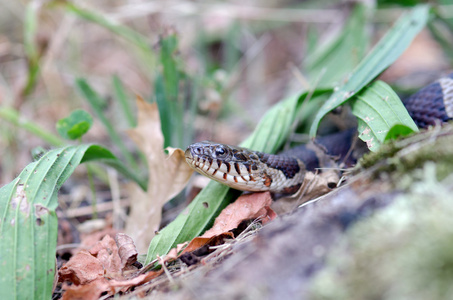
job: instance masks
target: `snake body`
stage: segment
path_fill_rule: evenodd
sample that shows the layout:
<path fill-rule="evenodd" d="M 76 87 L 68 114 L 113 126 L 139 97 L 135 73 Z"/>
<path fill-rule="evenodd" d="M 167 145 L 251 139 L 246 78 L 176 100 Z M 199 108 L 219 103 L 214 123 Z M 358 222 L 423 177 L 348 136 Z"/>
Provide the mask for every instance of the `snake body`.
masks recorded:
<path fill-rule="evenodd" d="M 207 141 L 191 144 L 185 152 L 185 157 L 188 164 L 198 172 L 212 179 L 239 190 L 248 191 L 269 191 L 274 193 L 289 194 L 295 193 L 300 187 L 307 171 L 312 171 L 321 165 L 322 157 L 312 148 L 305 146 L 300 146 L 278 155 L 264 153 L 244 148 Z M 440 79 L 422 89 L 404 101 L 405 106 L 417 125 L 422 128 L 439 123 L 447 122 L 453 118 L 453 73 Z M 347 153 L 351 146 L 351 142 L 357 130 L 350 130 L 345 132 L 330 135 L 316 139 L 315 143 L 329 155 L 342 159 L 347 158 Z"/>

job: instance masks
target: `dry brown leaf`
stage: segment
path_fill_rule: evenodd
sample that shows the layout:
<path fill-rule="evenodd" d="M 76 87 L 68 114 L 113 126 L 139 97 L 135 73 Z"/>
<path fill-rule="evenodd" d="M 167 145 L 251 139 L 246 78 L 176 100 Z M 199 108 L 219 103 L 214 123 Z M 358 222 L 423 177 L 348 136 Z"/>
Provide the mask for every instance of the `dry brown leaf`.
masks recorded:
<path fill-rule="evenodd" d="M 192 252 L 206 245 L 213 246 L 215 246 L 223 244 L 225 239 L 230 239 L 234 238 L 234 237 L 233 233 L 229 232 L 223 232 L 223 233 L 209 237 L 197 237 L 193 239 L 192 240 L 189 244 L 183 251 L 181 254 L 189 252 Z"/>
<path fill-rule="evenodd" d="M 82 250 L 75 255 L 58 271 L 59 275 L 59 281 L 69 281 L 77 285 L 84 285 L 97 279 L 101 277 L 103 278 L 104 273 L 104 269 L 101 262 L 95 257 L 85 250 Z"/>
<path fill-rule="evenodd" d="M 115 241 L 119 249 L 119 254 L 121 261 L 121 269 L 123 270 L 128 267 L 130 266 L 137 261 L 137 257 L 138 253 L 136 249 L 135 245 L 131 237 L 123 233 L 118 233 L 115 237 Z"/>
<path fill-rule="evenodd" d="M 123 278 L 121 272 L 122 269 L 121 262 L 117 245 L 114 239 L 110 235 L 106 235 L 103 239 L 96 244 L 93 248 L 89 250 L 90 254 L 97 258 L 102 265 L 104 269 L 104 273 L 107 277 L 112 278 Z"/>
<path fill-rule="evenodd" d="M 59 271 L 59 281 L 69 281 L 77 285 L 84 285 L 105 276 L 119 279 L 123 279 L 121 272 L 121 261 L 118 252 L 118 248 L 114 240 L 107 234 L 103 239 L 96 244 L 88 251 L 82 250 L 73 256 Z"/>
<path fill-rule="evenodd" d="M 160 262 L 163 263 L 174 260 L 180 256 L 182 249 L 188 245 L 189 243 L 190 242 L 185 242 L 180 244 L 179 245 L 178 243 L 176 247 L 171 249 L 168 254 L 161 258 Z"/>
<path fill-rule="evenodd" d="M 270 207 L 272 203 L 272 198 L 270 192 L 263 192 L 261 193 L 253 193 L 240 196 L 236 201 L 225 208 L 216 219 L 214 225 L 210 230 L 206 231 L 202 237 L 212 237 L 229 231 L 236 228 L 243 220 L 260 219 L 264 224 L 274 219 L 276 215 Z"/>
<path fill-rule="evenodd" d="M 272 198 L 270 192 L 265 192 L 261 193 L 254 193 L 240 196 L 236 201 L 225 208 L 216 219 L 213 227 L 202 236 L 193 238 L 181 253 L 181 248 L 187 244 L 180 244 L 175 248 L 171 249 L 167 255 L 163 257 L 161 263 L 164 263 L 175 259 L 182 256 L 181 255 L 193 252 L 207 245 L 212 246 L 223 244 L 225 239 L 230 238 L 230 239 L 234 238 L 234 234 L 230 231 L 238 227 L 240 223 L 246 220 L 250 220 L 259 219 L 264 224 L 272 220 L 277 216 L 270 206 L 272 202 Z"/>
<path fill-rule="evenodd" d="M 66 284 L 63 285 L 63 290 L 65 290 L 61 300 L 74 300 L 78 299 L 83 300 L 98 300 L 102 293 L 109 290 L 109 286 L 106 279 L 102 278 L 103 279 L 96 280 L 84 285 L 74 285 L 70 286 Z"/>
<path fill-rule="evenodd" d="M 163 273 L 163 269 L 162 269 L 158 271 L 153 271 L 143 274 L 137 276 L 137 277 L 127 280 L 117 281 L 119 280 L 110 280 L 109 282 L 109 286 L 113 288 L 123 288 L 122 290 L 123 292 L 131 288 L 145 283 L 155 278 Z"/>
<path fill-rule="evenodd" d="M 158 108 L 155 103 L 151 104 L 146 102 L 141 98 L 137 96 L 138 120 L 138 126 L 128 132 L 130 136 L 147 157 L 148 161 L 149 179 L 147 192 L 143 192 L 139 187 L 135 185 L 130 189 L 131 204 L 131 211 L 126 226 L 126 233 L 132 237 L 139 252 L 146 252 L 149 243 L 154 236 L 159 227 L 161 220 L 161 211 L 164 204 L 180 192 L 186 185 L 193 171 L 186 163 L 183 150 L 171 148 L 166 150 L 170 153 L 166 155 L 163 149 L 164 140 L 161 129 L 161 125 Z"/>
<path fill-rule="evenodd" d="M 63 285 L 63 290 L 65 290 L 62 299 L 70 300 L 79 299 L 83 299 L 94 300 L 99 299 L 100 295 L 104 292 L 108 292 L 109 295 L 114 295 L 115 293 L 120 291 L 125 292 L 133 287 L 143 284 L 157 277 L 163 273 L 163 270 L 160 270 L 138 275 L 134 278 L 126 280 L 108 280 L 105 278 L 101 277 L 93 281 L 83 285 L 76 285 L 74 284 L 70 286 L 66 284 Z"/>
<path fill-rule="evenodd" d="M 233 203 L 226 207 L 216 219 L 213 228 L 206 232 L 203 236 L 192 239 L 185 249 L 181 253 L 181 248 L 187 244 L 180 244 L 175 248 L 171 249 L 167 255 L 163 257 L 161 263 L 164 263 L 175 259 L 182 256 L 181 255 L 193 252 L 207 245 L 210 246 L 216 246 L 224 243 L 225 238 L 234 238 L 234 234 L 229 231 L 238 227 L 239 224 L 245 220 L 257 219 L 261 220 L 263 224 L 272 220 L 277 216 L 270 206 L 272 202 L 272 198 L 269 192 L 246 194 L 240 197 Z"/>
<path fill-rule="evenodd" d="M 226 239 L 230 239 L 234 238 L 234 234 L 230 232 L 226 232 L 219 235 L 216 235 L 210 238 L 202 237 L 197 237 L 192 240 L 183 252 L 179 257 L 184 263 L 190 266 L 197 264 L 202 261 L 202 257 L 206 256 L 212 252 L 216 249 L 213 247 L 224 244 Z"/>
<path fill-rule="evenodd" d="M 89 249 L 91 248 L 99 242 L 105 235 L 115 236 L 118 232 L 117 230 L 110 227 L 109 227 L 102 229 L 102 230 L 89 233 L 80 233 L 80 237 L 81 241 L 80 246 L 72 252 L 74 254 L 83 249 Z"/>
<path fill-rule="evenodd" d="M 65 292 L 62 299 L 98 299 L 101 293 L 106 292 L 112 295 L 120 289 L 124 292 L 134 286 L 142 284 L 160 275 L 162 271 L 154 272 L 150 272 L 125 280 L 122 271 L 122 266 L 117 245 L 114 239 L 107 235 L 88 251 L 82 250 L 72 257 L 58 272 L 60 282 L 68 281 L 74 283 L 70 286 L 64 283 L 63 288 Z"/>

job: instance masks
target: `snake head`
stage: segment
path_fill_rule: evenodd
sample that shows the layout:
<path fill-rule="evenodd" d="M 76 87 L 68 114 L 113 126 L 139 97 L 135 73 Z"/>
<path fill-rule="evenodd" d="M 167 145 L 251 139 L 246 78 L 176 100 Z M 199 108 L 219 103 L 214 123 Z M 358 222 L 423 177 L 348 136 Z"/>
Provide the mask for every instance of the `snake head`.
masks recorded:
<path fill-rule="evenodd" d="M 196 171 L 214 180 L 240 190 L 253 191 L 269 191 L 283 193 L 293 193 L 298 190 L 305 175 L 303 164 L 295 158 L 275 155 L 271 155 L 239 147 L 215 143 L 208 141 L 204 141 L 190 145 L 185 152 L 186 162 Z"/>
<path fill-rule="evenodd" d="M 229 157 L 230 151 L 229 147 L 227 145 L 219 144 L 213 142 L 207 141 L 203 141 L 192 144 L 186 149 L 185 154 L 186 159 L 200 158 L 205 159 L 225 159 Z"/>
<path fill-rule="evenodd" d="M 257 167 L 261 164 L 259 155 L 253 151 L 239 147 L 216 143 L 208 141 L 204 141 L 190 145 L 185 152 L 186 162 L 196 171 L 212 179 L 238 189 L 243 189 L 252 190 L 258 177 L 263 172 Z M 263 190 L 260 188 L 257 190 Z"/>
<path fill-rule="evenodd" d="M 211 165 L 215 160 L 219 165 L 226 164 L 229 173 L 232 165 L 238 164 L 241 165 L 248 169 L 255 170 L 257 164 L 261 163 L 260 153 L 244 148 L 223 144 L 221 144 L 209 141 L 203 141 L 192 144 L 186 149 L 185 154 L 186 161 L 190 164 L 194 161 L 198 162 L 201 160 L 209 162 Z M 242 173 L 238 170 L 237 173 Z M 247 172 L 251 173 L 250 170 Z M 235 174 L 240 175 L 242 174 Z"/>

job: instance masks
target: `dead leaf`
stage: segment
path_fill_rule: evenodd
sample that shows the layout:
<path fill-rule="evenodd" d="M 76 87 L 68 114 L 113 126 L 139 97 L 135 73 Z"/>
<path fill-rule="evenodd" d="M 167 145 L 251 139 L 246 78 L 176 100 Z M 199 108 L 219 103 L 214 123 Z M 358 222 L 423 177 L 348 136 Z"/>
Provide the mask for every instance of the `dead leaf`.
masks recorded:
<path fill-rule="evenodd" d="M 134 278 L 127 280 L 117 281 L 119 280 L 113 280 L 109 281 L 109 286 L 113 288 L 123 288 L 120 290 L 124 292 L 134 287 L 143 284 L 157 277 L 163 273 L 163 269 L 162 269 L 158 271 L 153 271 L 143 274 L 141 274 Z"/>
<path fill-rule="evenodd" d="M 63 299 L 98 299 L 102 292 L 107 292 L 112 295 L 120 290 L 125 291 L 133 287 L 144 283 L 160 275 L 162 271 L 144 273 L 140 275 L 136 272 L 133 278 L 125 280 L 122 271 L 122 266 L 118 248 L 116 242 L 109 236 L 107 235 L 89 250 L 82 250 L 72 257 L 58 272 L 60 282 L 68 281 L 74 283 L 70 286 L 64 283 L 63 288 L 65 291 L 63 295 Z"/>
<path fill-rule="evenodd" d="M 187 265 L 189 266 L 199 263 L 202 257 L 203 257 L 214 251 L 214 249 L 210 248 L 216 246 L 221 245 L 225 243 L 225 239 L 234 239 L 234 234 L 230 232 L 226 232 L 219 235 L 214 236 L 209 238 L 205 237 L 198 237 L 194 238 L 178 257 Z"/>
<path fill-rule="evenodd" d="M 269 207 L 272 203 L 272 198 L 270 192 L 264 192 L 262 193 L 253 193 L 240 196 L 236 201 L 225 208 L 216 219 L 214 225 L 210 230 L 206 231 L 202 237 L 210 237 L 224 233 L 236 228 L 243 220 L 260 219 L 264 224 L 274 219 L 276 215 L 274 211 Z"/>
<path fill-rule="evenodd" d="M 223 233 L 209 237 L 197 237 L 192 240 L 189 244 L 183 251 L 181 254 L 189 252 L 192 252 L 206 245 L 213 246 L 215 246 L 223 244 L 225 239 L 233 239 L 234 237 L 233 233 L 229 232 L 223 232 Z"/>
<path fill-rule="evenodd" d="M 65 290 L 62 299 L 71 300 L 77 299 L 86 300 L 94 300 L 99 299 L 102 293 L 106 292 L 110 295 L 114 295 L 116 293 L 120 291 L 125 292 L 136 286 L 146 283 L 162 274 L 163 270 L 154 271 L 139 275 L 134 278 L 126 280 L 108 280 L 104 278 L 99 278 L 96 280 L 86 284 L 82 285 L 70 285 L 64 284 L 62 289 Z"/>
<path fill-rule="evenodd" d="M 104 270 L 105 275 L 110 278 L 123 278 L 121 272 L 122 268 L 118 248 L 114 239 L 110 235 L 106 235 L 103 239 L 96 244 L 92 249 L 89 250 L 90 254 L 97 258 L 102 265 Z"/>
<path fill-rule="evenodd" d="M 115 241 L 119 249 L 119 254 L 121 261 L 121 269 L 123 270 L 128 267 L 130 266 L 137 261 L 137 257 L 138 253 L 136 249 L 135 245 L 131 237 L 123 233 L 118 233 L 115 237 Z"/>
<path fill-rule="evenodd" d="M 116 235 L 118 231 L 117 230 L 110 227 L 106 227 L 101 230 L 88 233 L 80 233 L 80 237 L 81 241 L 79 248 L 72 252 L 76 254 L 79 250 L 84 249 L 89 249 L 91 248 L 99 242 L 103 237 L 107 235 L 114 236 Z"/>
<path fill-rule="evenodd" d="M 101 262 L 89 252 L 85 250 L 82 250 L 75 255 L 58 271 L 59 275 L 59 281 L 69 281 L 77 285 L 84 285 L 89 283 L 99 278 L 103 278 L 104 273 L 104 269 Z"/>
<path fill-rule="evenodd" d="M 174 260 L 180 256 L 182 249 L 186 247 L 189 243 L 190 242 L 186 242 L 179 244 L 174 248 L 171 249 L 168 254 L 161 258 L 160 262 L 163 263 Z"/>
<path fill-rule="evenodd" d="M 233 203 L 226 207 L 216 219 L 213 227 L 204 234 L 203 236 L 192 239 L 181 253 L 181 248 L 187 244 L 180 244 L 175 248 L 171 249 L 167 255 L 160 260 L 162 264 L 188 254 L 193 253 L 207 246 L 215 246 L 223 244 L 226 238 L 232 239 L 235 235 L 230 230 L 236 229 L 240 223 L 246 220 L 253 220 L 257 219 L 261 220 L 263 224 L 272 220 L 277 216 L 270 206 L 272 202 L 272 198 L 269 192 L 245 194 L 240 197 Z M 195 263 L 199 261 L 200 260 L 196 260 Z"/>
<path fill-rule="evenodd" d="M 138 120 L 138 126 L 128 132 L 130 137 L 145 154 L 148 160 L 149 179 L 147 192 L 143 192 L 137 185 L 133 186 L 130 190 L 130 196 L 132 200 L 131 212 L 126 225 L 126 231 L 133 239 L 139 252 L 146 252 L 149 243 L 154 236 L 159 227 L 161 220 L 161 211 L 164 204 L 180 192 L 186 185 L 193 171 L 186 163 L 183 150 L 171 148 L 167 149 L 169 154 L 167 156 L 163 149 L 164 140 L 161 129 L 161 125 L 158 108 L 156 103 L 151 104 L 146 102 L 141 98 L 137 96 Z"/>
<path fill-rule="evenodd" d="M 62 288 L 65 292 L 63 293 L 62 300 L 98 300 L 101 294 L 109 289 L 109 286 L 106 279 L 102 278 L 101 280 L 96 280 L 84 285 L 74 285 L 70 286 L 65 283 Z"/>

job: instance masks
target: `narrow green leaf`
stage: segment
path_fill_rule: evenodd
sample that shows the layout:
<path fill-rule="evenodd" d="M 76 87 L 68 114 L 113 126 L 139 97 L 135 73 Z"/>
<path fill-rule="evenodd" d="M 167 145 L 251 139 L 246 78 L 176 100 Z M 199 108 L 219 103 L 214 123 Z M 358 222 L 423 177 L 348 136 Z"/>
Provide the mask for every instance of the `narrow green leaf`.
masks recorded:
<path fill-rule="evenodd" d="M 167 101 L 176 101 L 178 97 L 179 72 L 176 59 L 176 53 L 178 49 L 178 42 L 176 34 L 170 34 L 170 35 L 163 37 L 160 42 L 161 47 L 160 56 L 160 60 L 162 64 L 163 68 L 163 74 L 165 90 Z"/>
<path fill-rule="evenodd" d="M 402 102 L 393 90 L 385 83 L 381 81 L 377 81 L 372 84 L 360 92 L 351 102 L 352 108 L 352 113 L 358 118 L 358 124 L 359 138 L 366 142 L 368 147 L 372 151 L 377 151 L 386 138 L 391 128 L 398 124 L 403 125 L 411 130 L 411 132 L 417 132 L 418 128 L 408 113 Z"/>
<path fill-rule="evenodd" d="M 437 12 L 436 15 L 436 19 L 427 24 L 432 36 L 436 39 L 437 43 L 441 46 L 444 52 L 451 62 L 453 62 L 453 49 L 451 43 L 452 38 L 453 40 L 453 21 L 450 21 L 444 18 Z"/>
<path fill-rule="evenodd" d="M 78 6 L 73 2 L 66 1 L 59 3 L 62 5 L 69 11 L 73 13 L 79 17 L 84 19 L 95 23 L 105 28 L 127 40 L 143 50 L 144 53 L 152 54 L 150 44 L 148 39 L 144 36 L 133 30 L 114 21 L 107 18 L 106 16 L 91 10 L 84 9 Z"/>
<path fill-rule="evenodd" d="M 28 131 L 29 132 L 45 141 L 47 143 L 53 146 L 61 146 L 65 143 L 61 138 L 47 131 L 35 123 L 27 120 L 20 116 L 19 112 L 15 109 L 10 107 L 0 107 L 0 118 L 4 119 L 12 124 Z"/>
<path fill-rule="evenodd" d="M 105 164 L 112 167 L 128 179 L 133 180 L 137 184 L 146 192 L 147 186 L 147 179 L 144 177 L 139 175 L 135 172 L 126 166 L 107 149 L 101 146 L 97 145 L 92 145 L 85 153 L 82 162 L 86 162 L 93 161 Z"/>
<path fill-rule="evenodd" d="M 84 135 L 91 127 L 93 122 L 91 115 L 87 112 L 83 110 L 75 110 L 67 117 L 59 120 L 56 125 L 56 128 L 58 132 L 63 138 L 73 140 L 78 139 Z"/>
<path fill-rule="evenodd" d="M 307 94 L 304 94 L 290 97 L 274 106 L 274 107 L 270 109 L 258 124 L 257 127 L 250 137 L 247 138 L 241 145 L 242 147 L 246 147 L 251 149 L 268 153 L 275 153 L 280 146 L 285 142 L 287 138 L 299 107 Z"/>
<path fill-rule="evenodd" d="M 119 133 L 115 129 L 113 125 L 104 113 L 102 106 L 102 100 L 98 94 L 93 90 L 86 80 L 80 78 L 76 80 L 76 84 L 81 93 L 85 98 L 88 102 L 96 114 L 99 119 L 103 124 L 107 131 L 112 141 L 120 150 L 129 165 L 136 170 L 138 170 L 138 166 L 132 154 L 126 147 Z"/>
<path fill-rule="evenodd" d="M 1 118 L 20 128 L 24 129 L 27 131 L 40 138 L 47 143 L 53 146 L 62 146 L 66 143 L 57 135 L 55 135 L 47 131 L 34 122 L 29 121 L 25 119 L 20 115 L 18 111 L 10 107 L 0 107 L 0 118 Z M 98 168 L 92 168 L 93 172 L 104 182 L 108 182 L 107 177 L 103 169 Z"/>
<path fill-rule="evenodd" d="M 161 256 L 167 254 L 169 250 L 178 244 L 192 239 L 197 236 L 201 235 L 209 226 L 213 224 L 213 221 L 223 208 L 224 208 L 238 195 L 237 191 L 231 190 L 226 186 L 216 182 L 210 182 L 186 209 L 185 212 L 179 214 L 177 218 L 158 233 L 152 240 L 149 246 L 145 264 L 150 263 L 157 255 Z M 212 195 L 216 195 L 214 198 Z"/>
<path fill-rule="evenodd" d="M 121 109 L 122 112 L 130 127 L 135 127 L 137 122 L 134 114 L 131 107 L 131 99 L 127 97 L 123 84 L 120 79 L 117 75 L 113 75 L 112 81 L 116 97 L 120 105 Z"/>
<path fill-rule="evenodd" d="M 344 80 L 346 75 L 357 66 L 365 54 L 369 43 L 369 36 L 366 24 L 368 15 L 370 15 L 370 6 L 357 3 L 351 14 L 347 23 L 337 38 L 323 48 L 312 51 L 306 60 L 305 65 L 306 70 L 312 80 L 312 84 L 316 84 L 317 87 L 332 87 L 338 85 Z"/>
<path fill-rule="evenodd" d="M 151 41 L 145 36 L 127 26 L 122 25 L 115 20 L 104 14 L 91 8 L 87 9 L 80 6 L 78 1 L 52 1 L 52 4 L 62 7 L 67 11 L 82 19 L 100 26 L 108 30 L 117 36 L 125 40 L 127 43 L 123 44 L 129 48 L 128 52 L 133 52 L 132 57 L 136 58 L 139 67 L 143 70 L 144 74 L 148 75 L 149 79 L 153 79 L 151 70 L 155 70 L 156 68 L 157 58 L 152 47 Z"/>
<path fill-rule="evenodd" d="M 36 43 L 35 39 L 38 26 L 38 14 L 40 6 L 37 1 L 32 1 L 27 4 L 25 11 L 24 28 L 24 49 L 29 59 L 31 59 L 36 62 L 38 58 L 38 52 Z"/>
<path fill-rule="evenodd" d="M 370 53 L 366 56 L 352 73 L 348 81 L 337 89 L 323 106 L 317 114 L 310 130 L 310 136 L 315 137 L 317 129 L 322 118 L 333 109 L 341 105 L 357 93 L 376 77 L 399 57 L 410 44 L 415 36 L 422 30 L 428 21 L 429 13 L 429 6 L 425 5 L 418 5 L 411 12 L 402 16 L 386 35 L 380 40 Z"/>
<path fill-rule="evenodd" d="M 27 81 L 25 85 L 24 91 L 24 95 L 28 95 L 33 89 L 37 81 L 40 67 L 39 66 L 40 57 L 39 52 L 37 48 L 36 38 L 36 34 L 38 27 L 38 17 L 40 10 L 40 3 L 37 1 L 32 1 L 27 4 L 25 12 L 24 25 L 24 46 L 25 52 L 27 56 L 28 62 L 28 72 Z"/>
<path fill-rule="evenodd" d="M 177 54 L 178 46 L 178 40 L 176 34 L 169 34 L 161 38 L 160 43 L 160 50 L 159 55 L 162 66 L 162 71 L 156 76 L 155 87 L 155 98 L 158 105 L 161 122 L 161 126 L 164 137 L 164 147 L 172 146 L 173 147 L 183 147 L 184 133 L 184 129 L 185 125 L 184 120 L 184 105 L 179 96 L 180 85 L 182 81 Z"/>

